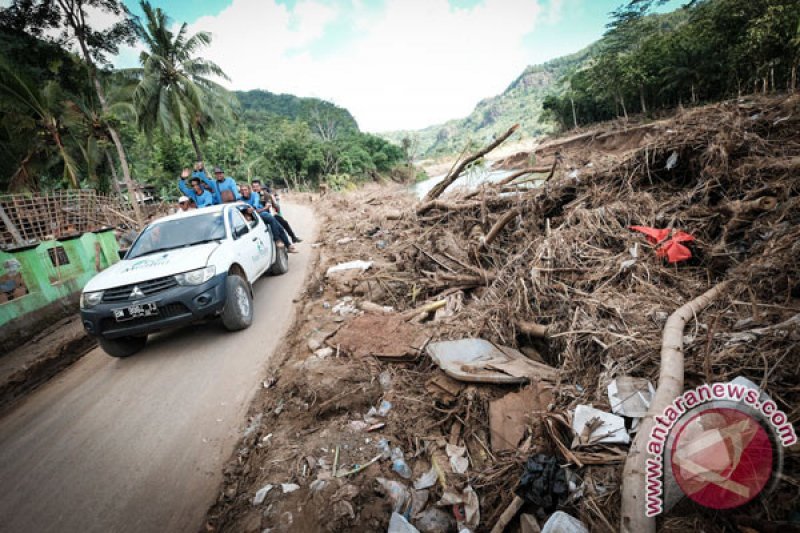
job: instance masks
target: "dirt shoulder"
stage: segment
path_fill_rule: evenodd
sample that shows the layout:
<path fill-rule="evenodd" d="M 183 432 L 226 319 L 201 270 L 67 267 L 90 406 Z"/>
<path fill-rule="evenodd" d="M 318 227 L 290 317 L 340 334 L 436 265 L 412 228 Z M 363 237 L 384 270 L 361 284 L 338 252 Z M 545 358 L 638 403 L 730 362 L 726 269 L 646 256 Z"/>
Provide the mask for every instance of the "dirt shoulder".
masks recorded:
<path fill-rule="evenodd" d="M 38 334 L 7 354 L 0 358 L 0 413 L 4 412 L 16 401 L 69 366 L 91 350 L 97 345 L 96 341 L 86 334 L 78 314 L 75 314 L 45 328 Z"/>

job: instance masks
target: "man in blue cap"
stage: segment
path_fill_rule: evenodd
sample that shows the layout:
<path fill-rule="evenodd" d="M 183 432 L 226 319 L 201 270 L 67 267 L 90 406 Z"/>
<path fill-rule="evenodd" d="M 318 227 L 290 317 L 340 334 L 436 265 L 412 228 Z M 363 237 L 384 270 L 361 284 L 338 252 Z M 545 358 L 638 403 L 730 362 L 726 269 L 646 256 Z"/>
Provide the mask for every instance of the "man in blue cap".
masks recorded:
<path fill-rule="evenodd" d="M 215 179 L 212 186 L 212 194 L 215 204 L 226 203 L 231 203 L 241 199 L 237 184 L 233 178 L 225 176 L 223 169 L 219 167 L 214 167 L 214 175 Z"/>

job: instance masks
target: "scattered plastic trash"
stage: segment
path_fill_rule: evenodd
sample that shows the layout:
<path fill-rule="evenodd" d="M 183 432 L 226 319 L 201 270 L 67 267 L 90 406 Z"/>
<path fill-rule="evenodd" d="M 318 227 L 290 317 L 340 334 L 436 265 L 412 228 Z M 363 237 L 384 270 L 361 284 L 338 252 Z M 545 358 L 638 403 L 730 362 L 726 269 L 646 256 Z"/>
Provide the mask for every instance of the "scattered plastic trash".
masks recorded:
<path fill-rule="evenodd" d="M 528 459 L 525 465 L 523 474 L 515 491 L 516 495 L 541 508 L 546 512 L 552 512 L 568 495 L 568 484 L 565 471 L 559 465 L 555 457 L 542 454 L 536 454 Z"/>
<path fill-rule="evenodd" d="M 404 512 L 411 498 L 409 491 L 403 484 L 393 480 L 388 480 L 384 478 L 377 478 L 376 480 L 382 488 L 384 493 L 389 499 L 392 506 L 393 512 L 402 513 Z"/>
<path fill-rule="evenodd" d="M 465 456 L 466 452 L 466 448 L 453 445 L 448 443 L 446 446 L 446 452 L 449 458 L 450 466 L 454 473 L 463 474 L 467 471 L 469 464 L 468 460 Z"/>
<path fill-rule="evenodd" d="M 400 447 L 396 447 L 392 449 L 391 455 L 392 463 L 392 470 L 405 479 L 409 479 L 412 477 L 413 473 L 411 469 L 404 459 L 404 455 Z"/>
<path fill-rule="evenodd" d="M 356 238 L 352 237 L 343 237 L 345 238 L 338 239 L 336 242 L 337 245 L 342 245 L 347 244 L 356 240 Z"/>
<path fill-rule="evenodd" d="M 251 421 L 245 429 L 243 435 L 245 438 L 249 436 L 259 429 L 261 425 L 261 421 L 264 413 L 258 413 Z"/>
<path fill-rule="evenodd" d="M 349 270 L 359 269 L 363 271 L 367 270 L 371 267 L 373 263 L 372 261 L 355 260 L 349 262 L 341 263 L 334 266 L 328 268 L 325 275 L 329 275 L 338 272 Z"/>
<path fill-rule="evenodd" d="M 391 388 L 392 380 L 391 374 L 387 371 L 382 371 L 379 376 L 379 380 L 382 390 L 387 391 Z"/>
<path fill-rule="evenodd" d="M 447 533 L 455 528 L 455 520 L 449 513 L 437 508 L 431 507 L 418 514 L 414 522 L 415 526 L 419 529 L 420 533 Z"/>
<path fill-rule="evenodd" d="M 283 483 L 282 485 L 281 483 L 281 488 L 284 494 L 287 494 L 295 491 L 299 489 L 300 487 L 299 485 L 291 483 Z"/>
<path fill-rule="evenodd" d="M 416 490 L 412 491 L 411 504 L 408 514 L 413 517 L 424 509 L 428 501 L 429 497 L 429 491 L 425 489 L 421 490 Z"/>
<path fill-rule="evenodd" d="M 335 351 L 333 348 L 329 347 L 324 347 L 319 349 L 314 352 L 314 355 L 321 359 L 324 359 L 333 355 L 334 355 Z"/>
<path fill-rule="evenodd" d="M 328 481 L 321 479 L 316 479 L 310 483 L 309 487 L 312 492 L 319 492 L 323 490 L 327 485 Z"/>
<path fill-rule="evenodd" d="M 386 248 L 388 245 L 388 243 L 387 242 L 383 240 L 379 240 L 378 242 L 377 240 L 376 246 L 377 248 L 382 250 Z"/>
<path fill-rule="evenodd" d="M 257 506 L 262 504 L 270 490 L 273 488 L 273 485 L 267 484 L 256 492 L 255 496 L 253 500 L 253 505 Z"/>
<path fill-rule="evenodd" d="M 436 504 L 438 506 L 454 506 L 459 532 L 465 528 L 472 530 L 476 529 L 480 521 L 480 512 L 479 501 L 477 495 L 472 487 L 467 485 L 460 494 L 455 489 L 448 487 L 444 492 L 441 498 Z"/>
<path fill-rule="evenodd" d="M 384 438 L 379 440 L 376 444 L 376 446 L 381 453 L 383 459 L 388 459 L 391 457 L 392 453 L 389 443 L 387 439 Z"/>
<path fill-rule="evenodd" d="M 607 387 L 609 400 L 612 412 L 617 415 L 638 418 L 644 417 L 655 394 L 655 390 L 651 383 L 646 379 L 627 376 L 622 376 L 611 381 Z"/>
<path fill-rule="evenodd" d="M 409 523 L 404 516 L 401 515 L 396 512 L 394 512 L 391 517 L 387 532 L 388 533 L 420 533 L 418 529 Z"/>
<path fill-rule="evenodd" d="M 668 158 L 665 166 L 666 170 L 670 170 L 674 168 L 677 164 L 678 160 L 678 155 L 677 151 L 673 151 Z"/>
<path fill-rule="evenodd" d="M 431 467 L 429 471 L 424 474 L 414 482 L 414 489 L 420 490 L 429 488 L 435 484 L 437 480 L 438 476 L 435 468 Z"/>
<path fill-rule="evenodd" d="M 532 378 L 548 381 L 555 381 L 556 371 L 552 367 L 530 360 L 518 351 L 508 347 L 497 346 L 484 339 L 467 338 L 454 341 L 435 342 L 428 345 L 427 350 L 434 362 L 450 377 L 467 382 L 508 383 L 526 383 Z"/>
<path fill-rule="evenodd" d="M 578 405 L 575 410 L 572 423 L 572 428 L 575 434 L 575 439 L 572 446 L 589 445 L 600 443 L 610 443 L 629 444 L 630 438 L 625 427 L 624 419 L 619 416 L 596 409 L 588 405 Z"/>
<path fill-rule="evenodd" d="M 386 417 L 393 406 L 392 403 L 386 400 L 383 400 L 380 405 L 377 411 L 377 415 L 381 417 Z"/>
<path fill-rule="evenodd" d="M 555 511 L 541 529 L 542 533 L 589 533 L 589 530 L 581 521 L 566 513 L 561 511 Z"/>
<path fill-rule="evenodd" d="M 354 314 L 358 313 L 358 309 L 350 296 L 344 298 L 333 306 L 331 311 L 336 314 L 344 316 L 345 315 Z"/>

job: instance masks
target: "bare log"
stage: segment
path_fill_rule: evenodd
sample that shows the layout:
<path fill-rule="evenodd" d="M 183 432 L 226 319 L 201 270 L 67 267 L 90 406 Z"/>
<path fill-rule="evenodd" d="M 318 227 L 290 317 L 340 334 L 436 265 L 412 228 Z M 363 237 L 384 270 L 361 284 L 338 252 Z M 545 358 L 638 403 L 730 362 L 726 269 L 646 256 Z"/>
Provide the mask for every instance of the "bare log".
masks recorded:
<path fill-rule="evenodd" d="M 482 240 L 480 245 L 481 249 L 486 250 L 490 244 L 494 241 L 502 229 L 510 222 L 520 214 L 520 210 L 518 208 L 514 208 L 503 215 L 492 227 L 486 236 L 480 239 Z"/>
<path fill-rule="evenodd" d="M 515 324 L 519 332 L 526 334 L 533 337 L 542 338 L 546 338 L 549 333 L 549 326 L 544 325 L 532 322 L 522 321 L 516 321 Z"/>
<path fill-rule="evenodd" d="M 518 129 L 519 124 L 515 124 L 506 132 L 491 143 L 479 151 L 460 162 L 442 181 L 434 186 L 425 197 L 425 201 L 430 201 L 439 197 L 460 175 L 469 164 L 479 159 L 494 149 L 502 143 Z"/>
<path fill-rule="evenodd" d="M 646 517 L 646 472 L 647 444 L 654 425 L 654 417 L 661 414 L 666 407 L 679 395 L 683 392 L 684 378 L 683 331 L 685 324 L 694 316 L 711 304 L 725 292 L 729 282 L 722 282 L 700 296 L 678 308 L 668 319 L 663 330 L 659 382 L 646 416 L 641 420 L 637 434 L 628 454 L 623 471 L 621 531 L 625 533 L 655 533 L 655 517 Z"/>

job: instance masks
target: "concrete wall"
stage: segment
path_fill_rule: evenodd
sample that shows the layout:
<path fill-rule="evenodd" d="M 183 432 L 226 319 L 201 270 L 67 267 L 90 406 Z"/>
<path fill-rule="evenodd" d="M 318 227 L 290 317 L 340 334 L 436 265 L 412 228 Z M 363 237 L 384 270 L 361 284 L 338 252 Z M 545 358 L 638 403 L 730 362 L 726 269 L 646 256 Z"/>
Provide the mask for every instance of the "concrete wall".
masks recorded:
<path fill-rule="evenodd" d="M 19 343 L 52 322 L 77 311 L 77 297 L 86 283 L 99 271 L 118 261 L 118 246 L 113 230 L 86 234 L 71 239 L 44 241 L 35 246 L 8 251 L 0 251 L 0 281 L 13 282 L 17 287 L 15 292 L 0 294 L 0 307 L 0 350 L 6 351 L 9 344 Z M 63 246 L 68 262 L 63 264 L 59 261 L 55 265 L 48 250 Z M 19 265 L 18 276 L 12 271 Z M 24 286 L 27 292 L 20 290 L 19 286 Z"/>

